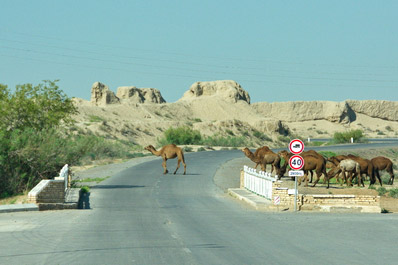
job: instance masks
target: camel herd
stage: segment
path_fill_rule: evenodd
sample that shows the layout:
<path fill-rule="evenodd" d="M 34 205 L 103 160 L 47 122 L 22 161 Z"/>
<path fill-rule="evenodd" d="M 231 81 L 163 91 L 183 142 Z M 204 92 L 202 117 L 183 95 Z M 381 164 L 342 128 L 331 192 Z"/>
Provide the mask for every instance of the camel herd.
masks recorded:
<path fill-rule="evenodd" d="M 363 177 L 370 179 L 370 185 L 375 184 L 377 178 L 381 186 L 382 183 L 379 171 L 385 170 L 391 175 L 388 184 L 392 185 L 394 180 L 393 165 L 392 161 L 386 157 L 380 156 L 374 158 L 370 160 L 362 158 L 358 156 L 350 155 L 340 155 L 327 158 L 313 150 L 300 153 L 304 160 L 304 166 L 302 170 L 304 171 L 304 176 L 298 179 L 298 185 L 305 179 L 305 185 L 308 186 L 308 175 L 311 175 L 310 183 L 312 183 L 313 170 L 316 174 L 316 178 L 313 188 L 318 182 L 323 174 L 324 178 L 324 183 L 327 182 L 327 188 L 329 188 L 329 182 L 334 176 L 341 185 L 345 182 L 348 186 L 352 186 L 352 182 L 353 178 L 357 178 L 358 186 L 364 186 Z M 255 168 L 260 164 L 261 170 L 266 171 L 267 164 L 272 164 L 271 172 L 275 172 L 279 179 L 286 173 L 289 159 L 293 154 L 286 151 L 280 151 L 276 153 L 271 150 L 266 146 L 258 148 L 253 154 L 248 148 L 243 148 L 242 151 L 249 159 L 256 163 Z M 280 165 L 281 157 L 285 160 L 284 164 Z M 329 172 L 326 168 L 330 168 Z"/>
<path fill-rule="evenodd" d="M 363 177 L 370 179 L 370 185 L 375 184 L 377 178 L 381 186 L 382 183 L 379 171 L 385 170 L 391 175 L 388 184 L 392 185 L 394 180 L 393 165 L 392 161 L 386 157 L 380 156 L 371 159 L 371 160 L 352 155 L 340 155 L 327 158 L 313 150 L 300 153 L 304 160 L 304 176 L 298 179 L 299 186 L 304 179 L 305 185 L 308 186 L 308 182 L 312 183 L 313 177 L 313 173 L 315 170 L 316 178 L 313 187 L 318 183 L 322 175 L 324 176 L 324 183 L 327 182 L 327 189 L 331 178 L 335 177 L 342 186 L 345 182 L 348 186 L 352 186 L 352 180 L 356 177 L 358 185 L 364 186 Z M 253 154 L 248 147 L 242 148 L 242 152 L 251 160 L 256 163 L 255 168 L 260 165 L 262 171 L 267 171 L 267 165 L 271 165 L 271 172 L 275 172 L 279 179 L 285 174 L 288 169 L 288 161 L 293 154 L 286 151 L 273 152 L 268 146 L 259 147 Z M 177 167 L 173 174 L 179 169 L 181 161 L 184 166 L 184 176 L 186 173 L 186 165 L 182 149 L 174 144 L 164 145 L 158 152 L 154 146 L 150 145 L 144 148 L 154 155 L 161 156 L 163 160 L 162 165 L 164 169 L 164 174 L 168 173 L 166 162 L 169 159 L 178 158 Z M 281 165 L 282 157 L 285 162 Z M 308 178 L 309 173 L 311 177 L 309 182 Z M 330 168 L 329 172 L 326 168 Z"/>

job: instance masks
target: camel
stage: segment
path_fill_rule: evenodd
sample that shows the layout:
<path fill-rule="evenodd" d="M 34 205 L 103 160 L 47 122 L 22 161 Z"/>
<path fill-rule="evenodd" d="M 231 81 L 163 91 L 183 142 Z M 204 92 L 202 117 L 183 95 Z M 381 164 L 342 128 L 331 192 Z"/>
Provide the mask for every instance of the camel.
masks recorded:
<path fill-rule="evenodd" d="M 257 169 L 257 167 L 260 163 L 261 165 L 261 159 L 267 152 L 271 151 L 268 146 L 263 146 L 259 148 L 254 152 L 253 156 L 250 154 L 252 152 L 247 148 L 243 148 L 242 150 L 248 158 L 252 160 L 256 164 L 254 168 Z M 250 152 L 245 151 L 245 149 L 249 150 Z M 273 167 L 272 170 L 274 169 Z"/>
<path fill-rule="evenodd" d="M 167 159 L 173 159 L 177 157 L 178 159 L 177 167 L 175 171 L 174 172 L 175 175 L 180 166 L 180 162 L 182 162 L 184 166 L 184 176 L 186 173 L 186 165 L 183 152 L 181 148 L 178 147 L 174 144 L 164 145 L 158 152 L 151 144 L 144 149 L 150 151 L 153 155 L 157 156 L 161 156 L 163 159 L 162 165 L 164 169 L 164 174 L 167 174 L 168 172 L 166 164 Z"/>
<path fill-rule="evenodd" d="M 328 182 L 328 184 L 327 188 L 329 188 L 329 183 L 326 172 L 326 164 L 325 159 L 315 155 L 309 153 L 305 154 L 302 153 L 301 155 L 304 159 L 304 165 L 303 169 L 304 173 L 304 177 L 298 179 L 298 184 L 301 185 L 302 180 L 305 180 L 305 186 L 308 186 L 308 173 L 315 169 L 317 176 L 317 178 L 314 184 L 313 183 L 313 187 L 317 184 L 320 179 L 321 175 L 323 174 L 325 178 Z M 280 151 L 278 154 L 286 160 L 284 161 L 289 161 L 290 157 L 294 154 L 292 154 L 286 151 Z M 282 168 L 281 172 L 282 170 L 286 168 L 285 164 Z"/>
<path fill-rule="evenodd" d="M 346 182 L 348 186 L 352 186 L 352 178 L 356 176 L 358 177 L 358 185 L 359 187 L 361 183 L 364 187 L 364 184 L 361 178 L 360 170 L 360 166 L 359 163 L 351 159 L 345 159 L 341 161 L 340 162 L 338 166 L 337 166 L 333 169 L 329 171 L 327 177 L 328 177 L 328 181 L 335 176 L 340 174 L 341 172 L 343 175 L 345 179 L 346 177 L 345 173 L 349 174 Z M 341 181 L 341 185 L 343 184 Z"/>
<path fill-rule="evenodd" d="M 276 174 L 278 175 L 280 180 L 280 158 L 277 154 L 270 150 L 268 151 L 270 152 L 264 152 L 264 156 L 261 157 L 257 156 L 257 157 L 246 147 L 242 149 L 242 152 L 250 159 L 257 164 L 260 164 L 261 166 L 262 171 L 266 171 L 266 168 L 267 164 L 272 164 L 271 173 L 275 170 Z"/>
<path fill-rule="evenodd" d="M 367 175 L 371 181 L 370 184 L 371 185 L 376 182 L 373 172 L 373 166 L 370 160 L 362 158 L 361 157 L 350 154 L 346 156 L 348 157 L 348 158 L 353 160 L 360 164 L 360 173 L 359 173 L 362 177 L 364 174 L 366 178 Z M 381 181 L 379 179 L 380 185 L 382 185 Z"/>
<path fill-rule="evenodd" d="M 312 155 L 318 157 L 323 160 L 326 165 L 326 161 L 324 157 L 320 154 L 314 150 L 309 150 L 301 153 L 300 155 L 304 156 L 305 155 Z M 280 154 L 282 154 L 289 159 L 293 154 L 290 153 L 285 150 L 277 152 L 281 157 L 282 155 Z M 288 160 L 285 159 L 285 163 L 284 164 L 281 168 L 281 173 L 284 175 L 286 171 L 288 164 Z M 312 183 L 313 179 L 313 172 L 311 171 L 309 171 L 310 175 L 311 175 L 309 183 Z"/>
<path fill-rule="evenodd" d="M 271 152 L 272 152 L 269 148 L 268 146 L 263 146 L 257 149 L 256 150 L 254 154 L 255 157 L 259 157 L 260 158 L 264 157 L 266 153 Z M 261 162 L 260 163 L 256 163 L 255 169 L 257 169 L 257 167 Z M 274 167 L 272 167 L 272 170 L 274 170 Z"/>
<path fill-rule="evenodd" d="M 379 172 L 379 170 L 386 170 L 390 175 L 390 179 L 388 183 L 389 185 L 393 185 L 394 177 L 393 168 L 393 164 L 391 160 L 387 158 L 382 156 L 379 156 L 372 159 L 371 158 L 371 162 L 373 166 L 373 171 L 375 176 L 376 176 L 379 180 L 381 186 L 381 178 Z M 375 178 L 372 180 L 370 180 L 375 182 Z"/>
<path fill-rule="evenodd" d="M 333 156 L 328 158 L 327 161 L 332 163 L 334 166 L 338 166 L 341 161 L 348 158 L 347 156 L 343 155 L 339 155 L 337 156 Z"/>

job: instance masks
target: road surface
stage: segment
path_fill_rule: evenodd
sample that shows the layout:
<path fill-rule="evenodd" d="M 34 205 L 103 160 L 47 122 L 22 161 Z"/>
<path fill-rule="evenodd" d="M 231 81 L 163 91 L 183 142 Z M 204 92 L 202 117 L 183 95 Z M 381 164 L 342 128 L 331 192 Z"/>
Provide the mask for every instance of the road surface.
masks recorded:
<path fill-rule="evenodd" d="M 187 175 L 181 175 L 182 170 L 176 175 L 162 175 L 161 159 L 146 162 L 125 170 L 91 189 L 89 204 L 90 209 L 4 214 L 0 215 L 0 264 L 203 264 L 386 264 L 398 264 L 398 254 L 395 248 L 398 235 L 398 214 L 341 214 L 319 213 L 279 213 L 259 212 L 252 209 L 228 196 L 213 183 L 213 176 L 218 167 L 224 162 L 242 156 L 242 152 L 237 150 L 192 153 L 186 154 Z M 176 161 L 168 161 L 169 169 L 174 169 Z"/>

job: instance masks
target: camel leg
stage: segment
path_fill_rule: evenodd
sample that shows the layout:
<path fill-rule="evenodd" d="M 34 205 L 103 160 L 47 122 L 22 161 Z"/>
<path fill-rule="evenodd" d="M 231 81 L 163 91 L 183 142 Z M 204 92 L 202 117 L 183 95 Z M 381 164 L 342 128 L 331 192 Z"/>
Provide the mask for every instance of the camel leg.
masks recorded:
<path fill-rule="evenodd" d="M 177 166 L 175 171 L 174 172 L 175 175 L 178 170 L 180 166 L 181 160 L 182 159 L 178 158 Z"/>
<path fill-rule="evenodd" d="M 392 165 L 391 163 L 387 168 L 387 171 L 390 175 L 390 179 L 388 183 L 390 184 L 388 185 L 393 185 L 394 177 Z"/>
<path fill-rule="evenodd" d="M 310 177 L 309 182 L 310 183 L 312 183 L 313 179 L 313 172 L 311 169 L 309 172 Z"/>
<path fill-rule="evenodd" d="M 304 177 L 298 177 L 298 186 L 302 185 L 301 184 L 302 178 Z"/>
<path fill-rule="evenodd" d="M 164 169 L 164 173 L 162 174 L 167 174 L 168 172 L 166 163 L 167 159 L 164 158 L 162 164 L 162 165 Z"/>
<path fill-rule="evenodd" d="M 184 171 L 183 175 L 186 175 L 186 164 L 184 160 L 182 160 L 182 162 L 184 167 Z"/>
<path fill-rule="evenodd" d="M 305 186 L 306 187 L 308 187 L 308 172 L 309 171 L 305 172 L 304 176 Z"/>
<path fill-rule="evenodd" d="M 377 168 L 375 171 L 375 174 L 378 180 L 379 180 L 380 186 L 382 186 L 382 181 L 380 176 L 379 171 Z"/>
<path fill-rule="evenodd" d="M 351 172 L 348 172 L 347 179 L 347 186 L 353 186 L 352 181 L 352 177 L 353 177 Z"/>
<path fill-rule="evenodd" d="M 323 174 L 320 172 L 316 172 L 316 177 L 317 177 L 312 187 L 316 187 L 315 186 L 318 182 L 320 180 L 320 176 Z"/>
<path fill-rule="evenodd" d="M 394 179 L 394 174 L 391 172 L 390 171 L 390 176 L 389 185 L 393 185 Z"/>
<path fill-rule="evenodd" d="M 357 183 L 359 188 L 361 185 L 362 184 L 363 184 L 362 178 L 361 174 L 357 172 L 358 173 L 353 174 L 355 175 L 353 176 L 357 178 Z"/>

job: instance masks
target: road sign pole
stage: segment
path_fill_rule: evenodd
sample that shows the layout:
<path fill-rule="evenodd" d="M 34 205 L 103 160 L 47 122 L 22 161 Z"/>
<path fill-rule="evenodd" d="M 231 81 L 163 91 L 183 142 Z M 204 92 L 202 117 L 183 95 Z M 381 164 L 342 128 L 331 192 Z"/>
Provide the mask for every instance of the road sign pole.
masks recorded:
<path fill-rule="evenodd" d="M 294 206 L 294 211 L 297 212 L 297 198 L 298 194 L 297 187 L 298 189 L 297 182 L 297 178 L 300 176 L 296 176 L 295 179 L 295 197 L 294 201 L 295 199 Z"/>

